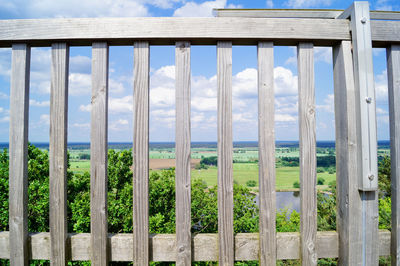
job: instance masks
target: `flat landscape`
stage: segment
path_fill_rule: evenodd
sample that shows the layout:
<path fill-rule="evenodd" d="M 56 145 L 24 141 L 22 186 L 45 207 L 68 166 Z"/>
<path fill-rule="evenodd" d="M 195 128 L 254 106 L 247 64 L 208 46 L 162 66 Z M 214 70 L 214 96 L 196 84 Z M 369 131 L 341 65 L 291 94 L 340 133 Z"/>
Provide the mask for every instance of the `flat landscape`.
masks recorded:
<path fill-rule="evenodd" d="M 234 182 L 244 185 L 248 185 L 254 191 L 258 191 L 258 150 L 256 142 L 240 142 L 234 143 L 233 156 L 233 170 Z M 288 142 L 280 143 L 278 142 L 275 149 L 276 157 L 276 190 L 289 190 L 297 188 L 299 180 L 299 168 L 298 164 L 299 156 L 298 142 Z M 208 186 L 213 186 L 217 184 L 217 166 L 212 164 L 207 164 L 207 158 L 214 158 L 216 162 L 217 151 L 217 147 L 216 143 L 192 143 L 191 166 L 191 174 L 193 179 L 198 178 L 204 180 Z M 318 189 L 324 189 L 328 188 L 328 184 L 336 179 L 335 156 L 335 151 L 334 142 L 317 142 L 317 171 Z M 175 167 L 175 149 L 173 143 L 151 143 L 149 155 L 150 159 L 149 164 L 150 171 L 159 171 Z M 69 144 L 70 164 L 71 171 L 82 173 L 86 171 L 90 171 L 90 148 L 89 144 Z M 381 159 L 384 155 L 389 155 L 389 145 L 388 141 L 378 142 L 378 155 Z M 133 144 L 125 143 L 109 144 L 109 148 L 118 151 L 130 149 Z M 48 149 L 47 144 L 37 145 L 43 149 Z"/>

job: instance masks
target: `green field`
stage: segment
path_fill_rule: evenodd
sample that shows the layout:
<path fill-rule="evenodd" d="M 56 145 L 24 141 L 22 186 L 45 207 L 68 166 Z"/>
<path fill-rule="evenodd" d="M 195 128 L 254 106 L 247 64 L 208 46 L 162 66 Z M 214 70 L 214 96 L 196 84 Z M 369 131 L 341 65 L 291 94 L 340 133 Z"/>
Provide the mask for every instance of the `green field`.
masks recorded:
<path fill-rule="evenodd" d="M 244 186 L 248 180 L 253 180 L 257 182 L 257 188 L 258 186 L 258 163 L 233 163 L 233 169 L 234 181 Z M 276 189 L 292 189 L 294 181 L 299 181 L 299 167 L 277 167 L 276 170 Z M 195 170 L 193 169 L 191 173 L 193 178 L 199 178 L 205 181 L 208 186 L 213 186 L 217 184 L 217 167 L 212 166 L 207 169 Z M 77 161 L 73 160 L 75 161 L 71 161 L 71 165 L 70 170 L 75 172 L 82 173 L 86 171 L 90 171 L 90 160 L 81 160 Z M 323 173 L 317 173 L 317 178 L 321 177 L 325 179 L 325 186 L 317 186 L 322 189 L 326 188 L 328 183 L 336 179 L 336 174 L 330 174 L 325 172 Z"/>
<path fill-rule="evenodd" d="M 258 187 L 258 164 L 254 163 L 233 163 L 233 171 L 234 181 L 240 184 L 245 185 L 248 180 L 252 180 L 256 181 Z M 277 167 L 276 170 L 276 189 L 292 189 L 294 181 L 299 181 L 299 167 Z M 217 184 L 217 167 L 211 167 L 208 169 L 192 170 L 192 178 L 199 178 L 207 182 L 207 186 L 212 186 Z M 336 175 L 325 172 L 323 173 L 317 173 L 317 178 L 321 177 L 325 179 L 325 186 L 317 186 L 320 188 L 326 188 L 328 183 L 336 179 Z"/>

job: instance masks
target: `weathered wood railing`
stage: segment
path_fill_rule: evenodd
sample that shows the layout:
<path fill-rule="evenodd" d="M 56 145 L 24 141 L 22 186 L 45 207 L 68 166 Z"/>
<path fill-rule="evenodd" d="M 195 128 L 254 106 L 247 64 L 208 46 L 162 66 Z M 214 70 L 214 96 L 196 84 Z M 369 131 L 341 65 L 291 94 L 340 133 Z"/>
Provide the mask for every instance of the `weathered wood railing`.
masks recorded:
<path fill-rule="evenodd" d="M 400 188 L 400 109 L 400 21 L 400 14 L 393 12 L 370 12 L 367 2 L 355 2 L 347 11 L 288 11 L 274 10 L 249 11 L 217 10 L 217 18 L 140 18 L 94 19 L 8 20 L 0 21 L 0 47 L 12 47 L 12 65 L 10 99 L 10 232 L 0 232 L 0 258 L 9 258 L 12 265 L 27 265 L 29 259 L 50 259 L 54 265 L 64 265 L 69 260 L 91 260 L 94 265 L 106 265 L 108 261 L 133 261 L 137 265 L 147 265 L 149 261 L 176 261 L 178 265 L 190 265 L 191 261 L 219 261 L 221 265 L 233 265 L 235 260 L 260 260 L 261 265 L 274 265 L 277 259 L 301 259 L 304 265 L 316 265 L 318 258 L 338 258 L 341 265 L 377 265 L 379 255 L 392 255 L 393 265 L 400 265 L 400 200 L 398 196 Z M 190 178 L 190 45 L 217 44 L 218 108 L 218 234 L 205 234 L 191 235 Z M 176 44 L 176 235 L 149 235 L 148 221 L 149 55 L 149 45 L 165 45 Z M 233 234 L 232 127 L 232 44 L 258 45 L 259 135 L 260 234 Z M 129 45 L 134 45 L 134 191 L 133 234 L 107 234 L 107 147 L 108 53 L 109 45 Z M 275 164 L 273 53 L 273 45 L 298 45 L 299 102 L 301 226 L 300 233 L 276 233 Z M 92 45 L 91 174 L 91 234 L 68 234 L 66 223 L 66 178 L 68 69 L 69 45 Z M 52 55 L 50 125 L 50 233 L 27 233 L 27 158 L 30 46 L 52 46 Z M 333 48 L 337 161 L 338 232 L 317 232 L 316 163 L 316 137 L 313 45 L 329 46 Z M 392 232 L 378 230 L 376 129 L 375 98 L 372 67 L 372 46 L 387 47 L 389 91 L 392 174 Z"/>

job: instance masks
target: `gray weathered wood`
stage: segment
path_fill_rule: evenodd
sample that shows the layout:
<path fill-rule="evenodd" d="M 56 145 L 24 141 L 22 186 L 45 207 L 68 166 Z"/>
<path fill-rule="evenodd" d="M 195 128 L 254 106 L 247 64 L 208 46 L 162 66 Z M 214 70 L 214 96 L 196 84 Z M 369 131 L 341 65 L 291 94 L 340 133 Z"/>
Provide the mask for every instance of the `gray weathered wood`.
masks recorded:
<path fill-rule="evenodd" d="M 359 175 L 359 189 L 365 191 L 371 191 L 376 190 L 378 185 L 377 172 L 377 154 L 375 102 L 375 97 L 373 73 L 371 37 L 369 11 L 368 2 L 355 2 L 350 10 L 351 14 L 351 22 L 353 41 L 354 72 L 356 93 L 359 101 L 357 105 L 359 109 L 359 121 L 361 129 L 358 133 L 361 134 L 360 156 L 361 166 L 361 175 Z M 365 22 L 361 22 L 364 18 Z"/>
<path fill-rule="evenodd" d="M 214 9 L 214 14 L 218 17 L 236 17 L 259 18 L 305 18 L 328 19 L 333 19 L 338 18 L 338 16 L 342 14 L 344 10 L 332 10 L 326 9 L 322 10 L 314 9 L 307 10 L 283 9 Z M 396 20 L 400 20 L 400 12 L 392 11 L 371 11 L 370 13 L 371 19 L 379 19 Z"/>
<path fill-rule="evenodd" d="M 219 265 L 234 265 L 234 247 L 233 224 L 233 149 L 232 126 L 232 42 L 226 41 L 219 41 L 217 45 L 217 72 L 218 94 L 217 98 L 218 104 L 218 189 L 218 221 L 219 243 Z"/>
<path fill-rule="evenodd" d="M 148 240 L 149 228 L 149 211 L 148 194 L 149 186 L 148 182 L 149 174 L 149 152 L 148 148 L 149 138 L 149 52 L 149 42 L 135 42 L 134 45 L 134 132 L 133 155 L 134 162 L 133 185 L 133 244 L 133 260 L 135 265 L 148 265 L 149 259 L 149 244 Z"/>
<path fill-rule="evenodd" d="M 28 219 L 27 215 L 28 201 L 27 203 L 28 195 L 28 126 L 29 104 L 29 88 L 30 66 L 30 47 L 25 44 L 13 44 L 12 49 L 11 77 L 10 84 L 10 112 L 9 171 L 9 221 L 10 235 L 11 265 L 28 265 L 28 244 L 27 240 L 28 234 Z"/>
<path fill-rule="evenodd" d="M 354 85 L 353 66 L 352 54 L 350 41 L 343 41 L 333 49 L 334 92 L 335 110 L 336 146 L 337 191 L 337 230 L 339 234 L 339 265 L 360 265 L 362 262 L 362 239 L 361 228 L 362 224 L 361 203 L 361 198 L 358 189 L 357 170 L 358 151 L 357 144 L 356 119 L 356 98 Z"/>
<path fill-rule="evenodd" d="M 50 209 L 50 229 L 52 248 L 51 265 L 66 265 L 68 258 L 66 246 L 67 236 L 67 166 L 67 137 L 68 91 L 69 46 L 65 43 L 54 43 L 52 46 L 52 60 L 50 110 L 50 131 L 49 154 L 49 168 L 50 174 L 49 187 Z"/>
<path fill-rule="evenodd" d="M 191 134 L 190 125 L 190 103 L 191 99 L 190 95 L 191 83 L 190 58 L 190 42 L 177 42 L 175 51 L 176 61 L 176 66 L 175 70 L 176 76 L 176 152 L 176 222 L 177 254 L 177 258 L 176 265 L 191 265 L 191 187 L 190 162 L 191 158 L 190 153 Z"/>
<path fill-rule="evenodd" d="M 392 224 L 391 232 L 392 234 L 391 253 L 392 265 L 400 265 L 400 185 L 400 108 L 399 102 L 400 98 L 400 45 L 392 45 L 387 50 L 387 62 L 388 82 L 389 100 L 390 136 L 391 150 L 390 154 L 391 160 L 391 182 Z"/>
<path fill-rule="evenodd" d="M 373 47 L 386 47 L 392 43 L 393 42 L 400 42 L 400 23 L 397 21 L 381 21 L 377 20 L 379 21 L 371 21 L 370 26 L 371 24 L 371 38 L 373 42 Z"/>
<path fill-rule="evenodd" d="M 259 150 L 259 211 L 260 223 L 259 227 L 260 233 L 260 261 L 261 265 L 271 265 L 276 264 L 276 205 L 275 182 L 275 143 L 274 90 L 274 77 L 273 73 L 274 69 L 273 42 L 260 42 L 258 45 L 258 104 Z"/>
<path fill-rule="evenodd" d="M 175 235 L 171 234 L 156 234 L 154 235 L 149 235 L 150 251 L 152 261 L 176 261 L 176 248 Z M 218 261 L 218 234 L 198 234 L 192 237 L 193 247 L 193 261 Z M 257 233 L 243 233 L 235 235 L 235 260 L 242 260 L 247 261 L 258 260 L 259 256 L 259 242 Z M 300 259 L 300 235 L 295 231 L 290 233 L 277 233 L 277 259 Z M 132 251 L 133 245 L 133 238 L 132 234 L 109 234 L 108 239 L 111 244 L 111 257 L 112 261 L 132 261 L 133 257 Z M 318 258 L 338 258 L 338 233 L 331 231 L 326 232 L 318 232 L 316 239 L 316 247 Z M 79 234 L 69 234 L 68 249 L 71 249 L 72 260 L 90 260 L 90 234 L 86 233 Z M 30 242 L 30 259 L 42 259 L 46 260 L 50 259 L 50 233 L 31 233 L 28 239 Z M 384 256 L 390 255 L 390 231 L 386 230 L 380 230 L 378 240 L 377 238 L 379 255 Z M 0 259 L 9 259 L 10 255 L 9 244 L 9 232 L 0 232 Z"/>
<path fill-rule="evenodd" d="M 92 41 L 106 39 L 110 44 L 127 45 L 139 40 L 147 40 L 154 44 L 174 44 L 177 39 L 189 41 L 193 44 L 215 44 L 219 40 L 223 39 L 227 40 L 231 39 L 240 44 L 256 44 L 259 39 L 269 39 L 282 45 L 294 44 L 299 40 L 313 40 L 315 44 L 332 44 L 336 40 L 350 40 L 349 25 L 348 20 L 305 19 L 271 18 L 168 18 L 82 18 L 70 19 L 0 20 L 0 46 L 10 46 L 13 41 L 28 41 L 34 45 L 48 45 L 58 40 L 69 40 L 69 45 L 90 45 Z"/>
<path fill-rule="evenodd" d="M 298 48 L 298 80 L 299 102 L 299 143 L 300 151 L 299 155 L 300 165 L 300 178 L 301 224 L 300 228 L 301 234 L 301 245 L 302 265 L 317 265 L 316 243 L 317 221 L 317 205 L 316 182 L 316 133 L 315 110 L 314 66 L 314 55 L 312 43 L 299 43 Z"/>
<path fill-rule="evenodd" d="M 368 2 L 354 2 L 351 14 L 351 20 L 353 56 L 353 63 L 355 84 L 356 100 L 356 127 L 358 156 L 357 167 L 359 170 L 357 177 L 359 184 L 359 189 L 362 190 L 361 196 L 362 200 L 362 239 L 363 243 L 362 252 L 364 265 L 377 265 L 379 259 L 377 250 L 378 226 L 378 201 L 377 186 L 377 138 L 375 97 L 374 80 L 372 60 L 372 50 L 369 11 L 369 6 Z"/>
<path fill-rule="evenodd" d="M 108 230 L 107 215 L 108 217 L 107 202 L 107 186 L 108 182 L 107 173 L 108 133 L 108 59 L 109 51 L 108 44 L 104 42 L 95 42 L 92 47 L 92 83 L 91 116 L 91 188 L 91 234 L 92 250 L 91 261 L 92 265 L 107 265 L 109 256 L 108 253 L 108 243 L 107 238 Z"/>

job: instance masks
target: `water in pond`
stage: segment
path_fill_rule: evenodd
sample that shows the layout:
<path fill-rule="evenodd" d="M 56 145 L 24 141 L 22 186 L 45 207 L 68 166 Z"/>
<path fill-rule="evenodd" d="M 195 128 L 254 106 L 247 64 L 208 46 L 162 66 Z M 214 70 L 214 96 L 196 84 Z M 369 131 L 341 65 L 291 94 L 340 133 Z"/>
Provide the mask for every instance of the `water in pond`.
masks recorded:
<path fill-rule="evenodd" d="M 297 192 L 276 192 L 276 196 L 277 210 L 283 209 L 286 208 L 289 210 L 289 214 L 292 210 L 296 210 L 298 213 L 300 210 L 300 201 L 299 192 L 295 191 Z M 259 204 L 259 196 L 257 193 L 255 200 L 257 205 Z"/>

